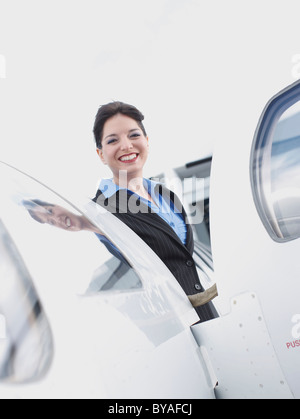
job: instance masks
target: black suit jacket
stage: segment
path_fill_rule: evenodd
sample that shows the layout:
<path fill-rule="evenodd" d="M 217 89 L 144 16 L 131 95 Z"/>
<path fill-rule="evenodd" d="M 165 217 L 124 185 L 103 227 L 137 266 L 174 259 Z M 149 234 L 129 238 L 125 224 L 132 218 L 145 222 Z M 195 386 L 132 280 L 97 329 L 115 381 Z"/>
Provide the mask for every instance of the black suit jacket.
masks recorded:
<path fill-rule="evenodd" d="M 144 204 L 136 194 L 131 195 L 127 191 L 122 189 L 118 191 L 110 198 L 106 198 L 99 189 L 93 201 L 105 208 L 122 221 L 147 243 L 152 250 L 156 253 L 169 269 L 177 280 L 187 295 L 192 295 L 204 291 L 199 279 L 193 257 L 194 244 L 192 227 L 187 221 L 187 215 L 178 197 L 171 191 L 159 183 L 156 187 L 165 200 L 175 207 L 183 215 L 187 228 L 187 232 L 186 245 L 184 245 L 173 229 L 157 214 L 152 212 L 148 205 Z M 210 303 L 196 309 L 201 321 L 209 320 L 215 317 L 212 311 Z"/>

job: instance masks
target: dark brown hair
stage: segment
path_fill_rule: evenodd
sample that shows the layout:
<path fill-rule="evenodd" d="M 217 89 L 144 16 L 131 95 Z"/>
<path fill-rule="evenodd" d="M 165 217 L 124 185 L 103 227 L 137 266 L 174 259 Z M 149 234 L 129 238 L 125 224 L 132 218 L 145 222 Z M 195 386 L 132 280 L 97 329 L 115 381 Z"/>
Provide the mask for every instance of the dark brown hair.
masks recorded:
<path fill-rule="evenodd" d="M 117 101 L 113 102 L 107 104 L 100 107 L 96 116 L 93 131 L 96 144 L 97 148 L 100 149 L 102 148 L 102 142 L 103 130 L 105 122 L 110 118 L 118 114 L 121 114 L 130 117 L 136 121 L 143 132 L 144 135 L 147 136 L 144 126 L 142 122 L 144 118 L 143 114 L 135 107 L 131 105 L 121 102 Z"/>

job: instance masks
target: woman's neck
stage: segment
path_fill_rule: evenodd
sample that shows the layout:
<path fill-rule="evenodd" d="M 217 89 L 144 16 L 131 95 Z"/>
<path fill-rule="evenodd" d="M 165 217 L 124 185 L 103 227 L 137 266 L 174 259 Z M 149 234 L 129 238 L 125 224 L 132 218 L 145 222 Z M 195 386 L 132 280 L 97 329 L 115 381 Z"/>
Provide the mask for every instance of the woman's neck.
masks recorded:
<path fill-rule="evenodd" d="M 144 180 L 142 176 L 134 177 L 128 177 L 128 176 L 127 172 L 121 172 L 118 178 L 113 179 L 114 183 L 118 185 L 119 187 L 128 189 L 133 192 L 143 197 L 148 199 L 148 193 L 145 188 L 144 185 Z"/>

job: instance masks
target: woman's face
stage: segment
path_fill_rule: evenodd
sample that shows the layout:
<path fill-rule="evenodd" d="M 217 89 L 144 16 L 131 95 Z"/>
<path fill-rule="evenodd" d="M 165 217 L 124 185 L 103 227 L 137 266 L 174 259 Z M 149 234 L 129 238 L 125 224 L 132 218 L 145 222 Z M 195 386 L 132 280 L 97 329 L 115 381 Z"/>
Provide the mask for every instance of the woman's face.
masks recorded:
<path fill-rule="evenodd" d="M 64 208 L 57 205 L 51 206 L 47 206 L 39 207 L 33 210 L 35 214 L 39 219 L 42 223 L 48 224 L 64 230 L 76 232 L 82 230 L 82 224 L 81 217 L 74 214 L 70 212 Z"/>
<path fill-rule="evenodd" d="M 118 183 L 120 171 L 126 171 L 128 180 L 141 177 L 143 176 L 143 168 L 148 156 L 148 137 L 146 137 L 136 121 L 129 117 L 121 114 L 117 114 L 106 121 L 104 125 L 102 143 L 102 149 L 97 151 L 103 163 L 108 165 L 112 172 L 115 182 Z"/>

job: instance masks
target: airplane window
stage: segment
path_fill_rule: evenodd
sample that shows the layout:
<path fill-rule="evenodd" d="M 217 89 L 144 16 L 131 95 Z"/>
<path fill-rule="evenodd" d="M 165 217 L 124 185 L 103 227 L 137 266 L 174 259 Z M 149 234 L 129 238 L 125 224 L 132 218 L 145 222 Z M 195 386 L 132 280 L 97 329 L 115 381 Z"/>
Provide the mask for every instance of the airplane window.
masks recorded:
<path fill-rule="evenodd" d="M 53 313 L 60 313 L 60 319 L 66 312 L 65 305 L 69 298 L 87 298 L 101 293 L 122 292 L 133 292 L 142 288 L 142 283 L 139 277 L 119 248 L 115 245 L 111 239 L 80 212 L 69 203 L 44 186 L 16 171 L 0 165 L 1 206 L 0 211 L 0 333 L 0 381 L 20 382 L 38 379 L 45 373 L 51 363 L 53 352 L 52 336 L 49 324 L 53 327 L 52 318 L 47 319 L 47 307 Z"/>
<path fill-rule="evenodd" d="M 273 121 L 268 121 L 269 125 L 269 129 L 264 140 L 261 144 L 259 151 L 255 154 L 256 158 L 254 162 L 259 170 L 259 174 L 254 180 L 254 190 L 260 214 L 266 226 L 272 237 L 277 241 L 289 241 L 300 237 L 300 101 L 298 101 L 283 112 L 275 112 Z M 261 140 L 258 136 L 258 143 Z"/>
<path fill-rule="evenodd" d="M 281 116 L 276 127 L 273 138 L 271 157 L 271 178 L 273 205 L 275 214 L 281 234 L 285 238 L 296 238 L 300 236 L 300 107 L 299 102 Z"/>

